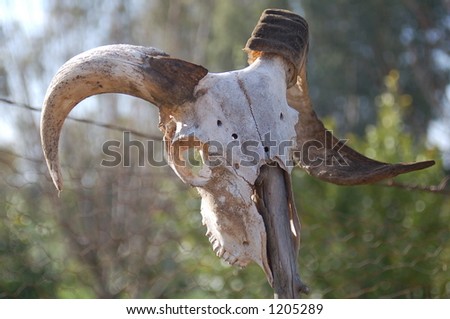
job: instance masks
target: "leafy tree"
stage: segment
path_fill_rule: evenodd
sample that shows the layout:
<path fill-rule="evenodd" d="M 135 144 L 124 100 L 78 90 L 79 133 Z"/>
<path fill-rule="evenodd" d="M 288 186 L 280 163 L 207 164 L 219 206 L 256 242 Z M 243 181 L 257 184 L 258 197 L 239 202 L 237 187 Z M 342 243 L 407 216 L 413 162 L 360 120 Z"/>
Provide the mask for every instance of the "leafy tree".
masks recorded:
<path fill-rule="evenodd" d="M 367 1 L 343 0 L 325 4 L 321 1 L 307 0 L 302 2 L 311 32 L 310 67 L 311 92 L 320 111 L 332 112 L 339 128 L 346 127 L 359 133 L 363 131 L 367 124 L 372 124 L 375 117 L 374 99 L 383 87 L 383 77 L 392 69 L 398 69 L 402 76 L 398 84 L 402 91 L 409 92 L 415 102 L 414 108 L 410 108 L 404 113 L 406 123 L 418 133 L 425 134 L 429 119 L 441 115 L 448 100 L 444 92 L 450 80 L 448 60 L 450 28 L 448 22 L 448 3 L 439 0 L 425 1 L 408 0 L 392 2 L 371 0 Z"/>
<path fill-rule="evenodd" d="M 419 298 L 430 297 L 449 297 L 448 285 L 450 272 L 448 265 L 450 257 L 448 243 L 449 238 L 450 198 L 446 196 L 392 188 L 382 184 L 369 186 L 347 187 L 324 184 L 298 172 L 295 181 L 296 196 L 303 227 L 300 263 L 309 283 L 314 287 L 312 297 L 342 298 L 407 297 Z M 392 70 L 385 78 L 385 91 L 376 98 L 377 112 L 377 122 L 367 127 L 365 136 L 361 139 L 354 135 L 348 135 L 349 144 L 367 154 L 384 161 L 396 162 L 429 158 L 436 158 L 438 154 L 436 150 L 426 148 L 423 141 L 415 143 L 412 135 L 408 133 L 402 116 L 414 104 L 410 96 L 399 92 L 399 71 Z M 439 163 L 434 168 L 404 176 L 397 179 L 409 185 L 432 185 L 438 183 L 441 177 L 442 168 Z"/>

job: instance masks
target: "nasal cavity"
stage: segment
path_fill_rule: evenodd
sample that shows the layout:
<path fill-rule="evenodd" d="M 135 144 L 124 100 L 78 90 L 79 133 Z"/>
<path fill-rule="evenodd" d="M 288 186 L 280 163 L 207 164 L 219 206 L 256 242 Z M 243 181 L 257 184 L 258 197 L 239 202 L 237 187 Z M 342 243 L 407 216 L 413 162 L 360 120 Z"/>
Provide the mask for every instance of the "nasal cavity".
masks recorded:
<path fill-rule="evenodd" d="M 221 120 L 217 120 L 217 126 L 220 126 L 218 127 L 222 126 L 222 121 Z"/>
<path fill-rule="evenodd" d="M 238 137 L 239 136 L 235 133 L 234 133 L 230 136 L 232 136 L 232 138 L 236 140 Z"/>

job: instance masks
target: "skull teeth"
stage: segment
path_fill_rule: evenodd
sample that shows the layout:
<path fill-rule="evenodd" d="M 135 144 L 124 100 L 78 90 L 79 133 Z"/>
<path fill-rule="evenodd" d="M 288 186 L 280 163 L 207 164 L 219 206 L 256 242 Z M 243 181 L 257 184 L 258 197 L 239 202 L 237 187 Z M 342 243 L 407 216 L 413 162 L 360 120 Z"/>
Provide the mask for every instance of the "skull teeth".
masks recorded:
<path fill-rule="evenodd" d="M 221 257 L 224 261 L 233 266 L 236 265 L 240 267 L 245 267 L 246 265 L 247 264 L 241 262 L 238 257 L 237 257 L 233 255 L 229 252 L 225 250 L 225 248 L 221 245 L 219 240 L 213 236 L 211 232 L 207 231 L 206 235 L 212 245 L 213 250 L 220 259 Z"/>

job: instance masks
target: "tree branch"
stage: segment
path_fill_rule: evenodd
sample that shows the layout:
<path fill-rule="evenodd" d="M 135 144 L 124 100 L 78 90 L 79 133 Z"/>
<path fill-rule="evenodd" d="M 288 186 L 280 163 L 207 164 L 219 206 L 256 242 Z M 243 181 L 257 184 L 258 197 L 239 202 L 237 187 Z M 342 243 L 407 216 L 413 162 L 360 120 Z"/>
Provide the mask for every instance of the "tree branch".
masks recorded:
<path fill-rule="evenodd" d="M 382 186 L 386 187 L 390 187 L 403 188 L 401 189 L 420 191 L 438 194 L 449 195 L 450 195 L 450 187 L 448 190 L 447 187 L 448 186 L 450 179 L 450 175 L 445 177 L 444 177 L 441 182 L 437 185 L 426 186 L 420 185 L 400 183 L 395 181 L 396 180 L 390 180 L 386 181 L 383 183 L 376 184 Z"/>

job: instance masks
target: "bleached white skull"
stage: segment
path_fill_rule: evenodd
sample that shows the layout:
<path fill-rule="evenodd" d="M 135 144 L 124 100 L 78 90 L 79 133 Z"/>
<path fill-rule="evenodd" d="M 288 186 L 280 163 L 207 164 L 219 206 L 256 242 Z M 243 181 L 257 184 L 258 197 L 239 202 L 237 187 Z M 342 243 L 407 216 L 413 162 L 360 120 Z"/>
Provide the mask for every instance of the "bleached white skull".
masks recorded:
<path fill-rule="evenodd" d="M 291 261 L 281 262 L 285 268 L 295 268 L 300 228 L 292 196 L 289 177 L 295 163 L 312 175 L 329 182 L 346 185 L 368 183 L 432 165 L 432 161 L 412 164 L 387 164 L 371 160 L 351 149 L 333 137 L 316 116 L 309 100 L 306 78 L 306 57 L 308 45 L 308 27 L 304 19 L 290 12 L 281 10 L 265 10 L 246 47 L 251 65 L 241 70 L 222 73 L 210 73 L 203 67 L 170 57 L 157 49 L 126 45 L 113 45 L 101 47 L 82 53 L 65 63 L 58 72 L 49 87 L 44 103 L 41 126 L 42 144 L 52 178 L 58 190 L 63 189 L 58 158 L 59 135 L 65 119 L 74 106 L 88 96 L 104 93 L 123 93 L 139 97 L 158 106 L 160 113 L 160 128 L 163 132 L 169 164 L 183 181 L 197 188 L 202 198 L 201 212 L 208 236 L 216 254 L 232 264 L 244 266 L 253 260 L 263 268 L 270 284 L 274 281 L 274 269 L 278 263 L 268 246 L 268 241 L 279 242 L 275 246 L 282 250 L 286 244 L 292 246 Z M 261 171 L 270 164 L 284 172 L 285 198 L 278 199 L 286 204 L 278 210 L 271 208 L 272 195 L 264 195 L 260 188 L 265 182 L 261 178 Z M 264 217 L 263 209 L 274 215 L 287 216 L 289 236 L 287 241 L 279 231 L 269 231 L 276 238 L 268 238 L 268 228 L 274 226 Z M 197 156 L 200 166 L 192 165 L 192 156 Z M 284 269 L 289 272 L 295 277 L 296 269 Z M 305 289 L 298 282 L 294 290 Z"/>

